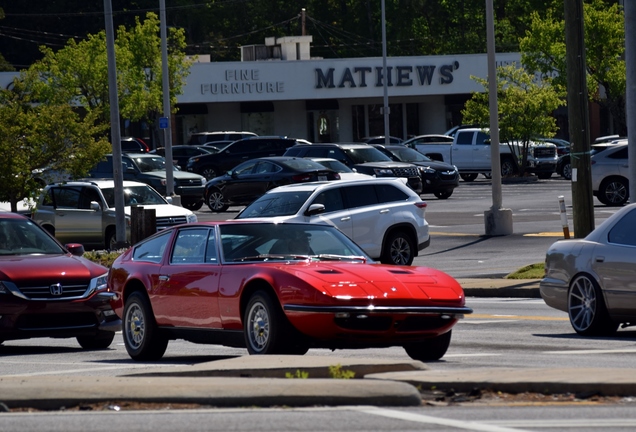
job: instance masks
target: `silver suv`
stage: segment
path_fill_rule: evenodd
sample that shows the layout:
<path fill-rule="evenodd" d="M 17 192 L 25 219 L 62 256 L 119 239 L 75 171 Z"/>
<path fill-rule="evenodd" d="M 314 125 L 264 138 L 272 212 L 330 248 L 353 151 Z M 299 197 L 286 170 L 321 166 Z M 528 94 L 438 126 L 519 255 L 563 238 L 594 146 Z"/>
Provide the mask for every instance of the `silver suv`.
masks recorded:
<path fill-rule="evenodd" d="M 327 222 L 337 227 L 360 246 L 369 256 L 386 264 L 410 265 L 418 252 L 430 245 L 429 227 L 425 217 L 426 204 L 406 183 L 406 178 L 371 178 L 360 180 L 343 180 L 297 184 L 278 187 L 267 192 L 240 212 L 236 219 L 261 218 L 275 218 L 287 221 L 318 223 Z"/>
<path fill-rule="evenodd" d="M 32 218 L 53 235 L 62 243 L 80 243 L 87 247 L 113 249 L 116 243 L 115 228 L 115 197 L 113 180 L 94 180 L 90 181 L 76 181 L 47 185 L 38 199 Z M 193 212 L 182 207 L 171 204 L 152 188 L 144 183 L 129 181 L 123 181 L 127 236 L 130 242 L 130 223 L 131 205 L 139 205 L 147 209 L 155 209 L 157 229 L 161 229 L 178 224 L 196 222 L 197 218 Z"/>

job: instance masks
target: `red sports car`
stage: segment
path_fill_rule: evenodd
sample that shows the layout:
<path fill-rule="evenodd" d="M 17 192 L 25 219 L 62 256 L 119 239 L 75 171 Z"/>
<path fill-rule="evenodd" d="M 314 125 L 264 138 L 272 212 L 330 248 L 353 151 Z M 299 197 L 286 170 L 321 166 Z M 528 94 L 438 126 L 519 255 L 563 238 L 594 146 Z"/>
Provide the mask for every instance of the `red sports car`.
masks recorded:
<path fill-rule="evenodd" d="M 465 305 L 464 293 L 458 282 L 444 272 L 424 267 L 400 266 L 376 264 L 353 242 L 336 228 L 329 225 L 230 220 L 182 225 L 161 231 L 130 248 L 114 262 L 109 273 L 108 286 L 119 295 L 111 304 L 123 321 L 123 337 L 128 354 L 135 360 L 153 360 L 163 357 L 169 340 L 174 339 L 247 348 L 249 354 L 304 354 L 310 348 L 318 347 L 331 349 L 403 346 L 411 358 L 424 361 L 441 359 L 449 346 L 452 328 L 463 315 L 473 311 Z"/>

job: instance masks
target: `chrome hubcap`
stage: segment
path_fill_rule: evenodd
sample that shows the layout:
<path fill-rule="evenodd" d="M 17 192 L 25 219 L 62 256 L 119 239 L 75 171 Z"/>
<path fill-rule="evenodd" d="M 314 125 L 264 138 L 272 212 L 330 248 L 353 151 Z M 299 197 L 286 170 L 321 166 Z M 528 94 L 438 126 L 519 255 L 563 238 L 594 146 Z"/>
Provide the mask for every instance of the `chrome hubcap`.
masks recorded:
<path fill-rule="evenodd" d="M 138 305 L 134 305 L 129 308 L 126 320 L 126 340 L 129 342 L 130 346 L 136 349 L 142 344 L 145 334 L 145 322 L 142 310 Z"/>
<path fill-rule="evenodd" d="M 249 342 L 254 351 L 259 352 L 263 350 L 268 342 L 270 330 L 269 316 L 266 309 L 262 303 L 255 303 L 250 310 L 248 315 L 249 319 L 248 325 L 249 333 Z"/>
<path fill-rule="evenodd" d="M 592 283 L 586 278 L 582 277 L 575 281 L 570 292 L 569 303 L 569 313 L 571 322 L 574 328 L 578 330 L 587 330 L 593 322 L 596 311 L 596 292 Z"/>

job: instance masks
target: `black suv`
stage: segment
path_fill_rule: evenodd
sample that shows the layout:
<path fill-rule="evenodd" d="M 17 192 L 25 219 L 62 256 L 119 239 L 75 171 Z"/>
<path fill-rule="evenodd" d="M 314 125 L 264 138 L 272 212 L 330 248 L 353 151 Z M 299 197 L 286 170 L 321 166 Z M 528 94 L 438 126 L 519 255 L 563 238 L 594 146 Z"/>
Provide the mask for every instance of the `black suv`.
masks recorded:
<path fill-rule="evenodd" d="M 365 144 L 340 144 L 330 143 L 312 144 L 308 143 L 306 144 L 299 144 L 287 150 L 284 155 L 286 156 L 307 157 L 323 157 L 336 159 L 360 173 L 371 175 L 377 177 L 399 177 L 406 178 L 410 187 L 417 193 L 421 193 L 423 188 L 421 179 L 418 168 L 414 164 L 393 161 L 379 150 L 371 145 Z"/>
<path fill-rule="evenodd" d="M 451 196 L 455 188 L 459 186 L 459 174 L 457 168 L 453 165 L 439 161 L 435 161 L 414 149 L 403 145 L 393 145 L 371 144 L 376 148 L 381 151 L 393 160 L 403 162 L 414 164 L 418 167 L 422 180 L 422 185 L 423 189 L 421 193 L 433 193 L 438 199 L 446 199 Z"/>
<path fill-rule="evenodd" d="M 258 136 L 256 137 L 249 137 L 233 142 L 219 152 L 190 158 L 187 164 L 187 170 L 204 176 L 208 180 L 224 174 L 246 160 L 263 157 L 278 156 L 282 156 L 288 148 L 298 144 L 300 140 L 285 137 L 275 136 Z"/>
<path fill-rule="evenodd" d="M 124 180 L 132 180 L 148 184 L 161 194 L 166 196 L 166 180 L 167 176 L 165 158 L 156 154 L 142 153 L 128 153 L 122 154 L 123 176 Z M 205 180 L 202 176 L 195 174 L 174 169 L 173 175 L 174 183 L 174 192 L 181 197 L 182 206 L 193 211 L 200 209 L 203 205 Z M 113 164 L 112 155 L 108 154 L 105 159 L 89 171 L 88 176 L 92 178 L 100 178 L 113 179 Z"/>

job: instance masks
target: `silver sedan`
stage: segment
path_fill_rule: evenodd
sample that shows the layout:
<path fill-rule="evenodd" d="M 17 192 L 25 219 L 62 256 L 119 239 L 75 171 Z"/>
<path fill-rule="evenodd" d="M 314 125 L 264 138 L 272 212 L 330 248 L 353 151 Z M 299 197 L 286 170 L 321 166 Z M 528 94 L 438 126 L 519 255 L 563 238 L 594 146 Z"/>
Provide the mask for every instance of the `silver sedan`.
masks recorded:
<path fill-rule="evenodd" d="M 632 325 L 636 323 L 636 204 L 632 204 L 621 209 L 605 221 L 584 239 L 562 240 L 555 242 L 547 251 L 545 265 L 546 274 L 540 283 L 541 296 L 548 306 L 567 312 L 572 326 L 576 332 L 582 335 L 606 335 L 613 334 L 620 324 Z"/>

